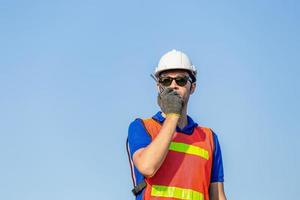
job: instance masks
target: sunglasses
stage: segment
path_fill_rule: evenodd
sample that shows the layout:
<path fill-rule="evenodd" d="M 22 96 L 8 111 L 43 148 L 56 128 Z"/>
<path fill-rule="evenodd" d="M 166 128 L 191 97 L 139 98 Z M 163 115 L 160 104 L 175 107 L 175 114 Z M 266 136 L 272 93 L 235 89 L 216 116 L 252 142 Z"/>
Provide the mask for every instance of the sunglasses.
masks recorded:
<path fill-rule="evenodd" d="M 167 87 L 171 85 L 173 81 L 174 79 L 177 85 L 182 87 L 186 85 L 188 81 L 191 81 L 192 82 L 191 78 L 187 76 L 179 76 L 177 77 L 173 77 L 175 78 L 169 77 L 160 77 L 158 81 L 161 85 Z"/>

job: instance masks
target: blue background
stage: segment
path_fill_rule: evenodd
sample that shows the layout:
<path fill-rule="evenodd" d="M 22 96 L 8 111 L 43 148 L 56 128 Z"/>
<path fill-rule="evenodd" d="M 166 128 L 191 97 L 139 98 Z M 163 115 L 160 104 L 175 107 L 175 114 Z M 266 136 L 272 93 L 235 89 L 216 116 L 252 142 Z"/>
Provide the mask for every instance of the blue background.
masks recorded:
<path fill-rule="evenodd" d="M 222 150 L 225 174 L 225 189 L 228 199 L 253 200 L 297 199 L 298 193 L 300 161 L 299 155 L 300 109 L 299 79 L 300 31 L 300 2 L 295 0 L 251 1 L 226 1 L 213 2 L 192 0 L 188 1 L 66 1 L 15 1 L 1 0 L 0 5 L 0 153 L 0 200 L 56 200 L 106 199 L 111 200 L 132 199 L 130 173 L 125 147 L 128 125 L 134 118 L 151 116 L 157 112 L 155 83 L 150 77 L 161 55 L 174 48 L 184 51 L 190 56 L 199 71 L 197 92 L 191 97 L 189 113 L 197 123 L 213 128 L 218 135 Z"/>

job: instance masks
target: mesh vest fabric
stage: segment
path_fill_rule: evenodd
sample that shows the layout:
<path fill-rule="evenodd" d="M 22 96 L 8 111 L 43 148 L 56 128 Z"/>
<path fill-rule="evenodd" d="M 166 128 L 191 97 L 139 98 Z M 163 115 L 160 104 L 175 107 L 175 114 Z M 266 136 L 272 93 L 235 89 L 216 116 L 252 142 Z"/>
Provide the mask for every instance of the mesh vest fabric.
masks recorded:
<path fill-rule="evenodd" d="M 147 184 L 143 199 L 146 200 L 176 200 L 180 199 L 193 200 L 209 200 L 209 190 L 214 145 L 212 132 L 209 128 L 203 127 L 196 127 L 192 135 L 188 135 L 177 132 L 174 135 L 171 143 L 169 147 L 169 151 L 163 163 L 153 177 L 144 179 Z M 143 123 L 148 133 L 151 137 L 153 141 L 158 134 L 161 127 L 161 124 L 151 118 L 149 119 L 143 119 Z"/>

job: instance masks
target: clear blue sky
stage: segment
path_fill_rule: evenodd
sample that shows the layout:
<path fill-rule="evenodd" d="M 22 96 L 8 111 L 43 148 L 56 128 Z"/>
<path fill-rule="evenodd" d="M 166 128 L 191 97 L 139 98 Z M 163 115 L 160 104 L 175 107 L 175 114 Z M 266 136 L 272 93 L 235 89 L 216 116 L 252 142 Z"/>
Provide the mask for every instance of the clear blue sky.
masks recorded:
<path fill-rule="evenodd" d="M 300 143 L 300 106 L 299 81 L 300 67 L 300 2 L 295 0 L 241 1 L 212 2 L 191 0 L 187 1 L 137 1 L 17 1 L 1 0 L 0 5 L 0 149 L 0 200 L 103 200 L 134 199 L 130 191 L 131 182 L 125 146 L 128 124 L 137 117 L 149 117 L 157 111 L 155 85 L 150 76 L 161 55 L 174 48 L 184 51 L 189 55 L 199 71 L 197 92 L 191 97 L 189 115 L 200 124 L 210 127 L 218 134 L 223 154 L 225 173 L 225 188 L 228 199 L 247 200 L 266 200 L 297 199 L 300 176 Z"/>

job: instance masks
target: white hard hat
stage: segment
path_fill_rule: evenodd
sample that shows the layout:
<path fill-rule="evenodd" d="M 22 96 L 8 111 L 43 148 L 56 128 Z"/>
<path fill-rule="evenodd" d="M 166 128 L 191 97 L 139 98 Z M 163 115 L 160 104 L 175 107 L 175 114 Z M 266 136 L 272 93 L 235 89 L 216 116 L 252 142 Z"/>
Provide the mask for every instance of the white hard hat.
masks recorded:
<path fill-rule="evenodd" d="M 161 72 L 164 71 L 174 69 L 183 69 L 189 71 L 194 77 L 192 78 L 196 78 L 196 76 L 197 72 L 195 67 L 192 63 L 191 61 L 186 54 L 180 51 L 173 49 L 162 56 L 157 67 L 155 69 L 155 76 L 158 77 Z"/>

